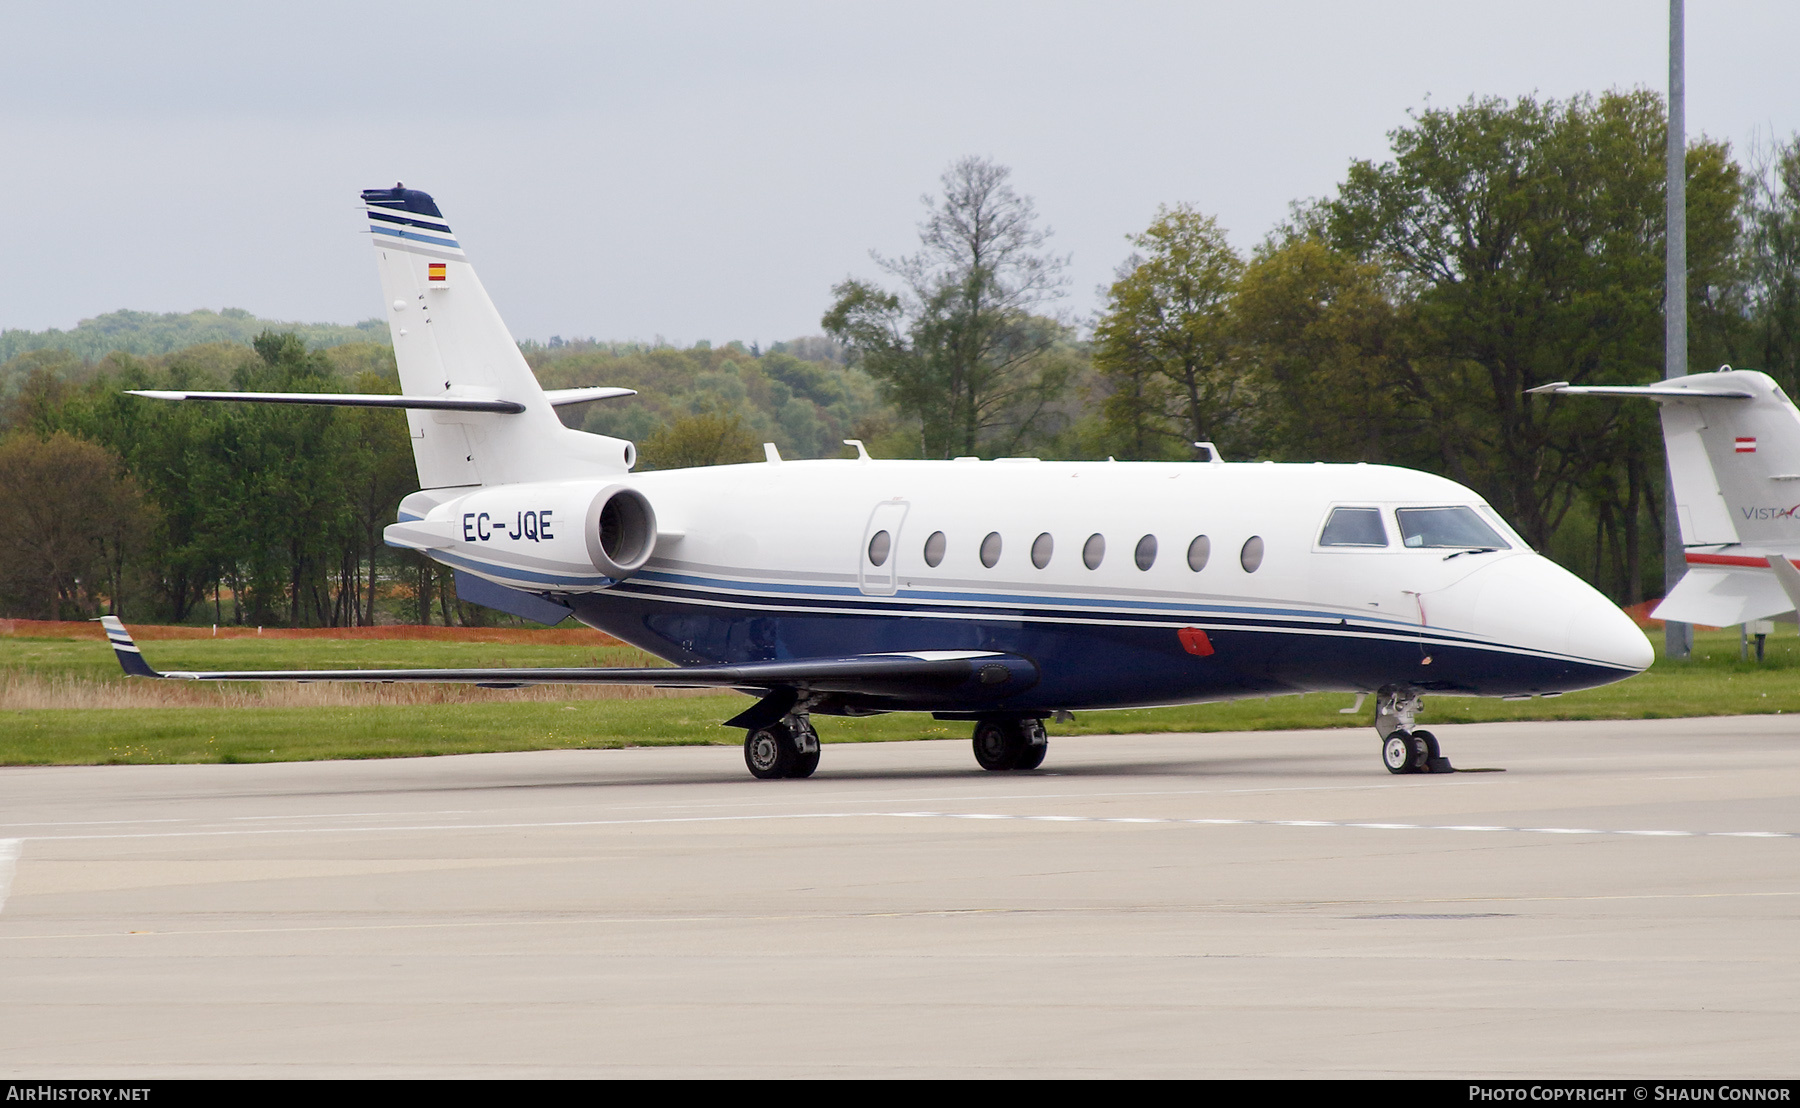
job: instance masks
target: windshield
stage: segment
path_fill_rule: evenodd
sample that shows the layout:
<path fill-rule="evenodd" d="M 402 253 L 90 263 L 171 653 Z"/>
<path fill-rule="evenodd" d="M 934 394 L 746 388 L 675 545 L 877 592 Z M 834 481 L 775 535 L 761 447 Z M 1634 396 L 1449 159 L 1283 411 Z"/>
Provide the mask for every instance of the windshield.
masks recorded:
<path fill-rule="evenodd" d="M 1396 515 L 1404 545 L 1409 548 L 1492 549 L 1511 549 L 1509 545 L 1472 507 L 1457 506 L 1453 507 L 1412 508 L 1396 509 Z"/>

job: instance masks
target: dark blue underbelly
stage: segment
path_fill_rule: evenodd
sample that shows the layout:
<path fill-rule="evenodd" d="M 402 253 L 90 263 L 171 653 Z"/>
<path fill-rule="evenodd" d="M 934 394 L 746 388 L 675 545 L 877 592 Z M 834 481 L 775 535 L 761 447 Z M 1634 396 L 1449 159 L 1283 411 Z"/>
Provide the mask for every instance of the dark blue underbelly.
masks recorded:
<path fill-rule="evenodd" d="M 917 615 L 894 611 L 901 604 L 859 601 L 795 613 L 736 596 L 730 607 L 621 589 L 573 598 L 581 621 L 678 664 L 733 663 L 929 650 L 987 650 L 1022 655 L 1035 661 L 1043 677 L 1038 685 L 1003 703 L 983 702 L 983 711 L 1041 712 L 1213 701 L 1311 691 L 1365 692 L 1398 682 L 1441 693 L 1500 696 L 1566 692 L 1606 684 L 1632 675 L 1616 668 L 1428 637 L 1397 634 L 1393 628 L 1356 628 L 1336 620 L 1296 623 L 1249 616 L 1200 620 L 1214 651 L 1207 657 L 1188 652 L 1177 634 L 1184 622 L 1150 624 L 1139 614 L 1111 618 L 1086 611 L 1061 619 L 1043 611 L 920 609 Z M 886 710 L 943 710 L 942 706 L 888 700 L 877 705 Z"/>

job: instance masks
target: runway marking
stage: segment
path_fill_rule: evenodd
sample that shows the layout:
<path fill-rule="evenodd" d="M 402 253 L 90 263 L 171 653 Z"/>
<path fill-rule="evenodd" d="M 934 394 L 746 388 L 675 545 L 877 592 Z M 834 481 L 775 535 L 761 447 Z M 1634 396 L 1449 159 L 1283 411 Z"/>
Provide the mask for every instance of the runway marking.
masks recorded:
<path fill-rule="evenodd" d="M 984 813 L 900 812 L 896 813 L 869 813 L 910 818 L 935 818 L 1106 823 L 1196 825 L 1219 826 L 1258 826 L 1471 832 L 1505 832 L 1535 834 L 1647 836 L 1652 837 L 1707 837 L 1800 839 L 1800 832 L 1772 831 L 1707 831 L 1652 829 L 1614 829 L 1477 825 L 1443 825 L 1377 822 L 1217 818 L 1056 816 Z"/>
<path fill-rule="evenodd" d="M 9 894 L 11 884 L 22 846 L 22 839 L 0 839 L 0 910 L 3 910 Z"/>
<path fill-rule="evenodd" d="M 853 812 L 756 813 L 752 814 L 485 823 L 255 828 L 28 836 L 34 841 L 73 841 L 375 833 L 487 831 L 593 827 L 768 822 L 772 821 L 893 818 L 1184 826 L 1255 826 L 1308 828 L 1646 837 L 1800 839 L 1800 831 L 1711 831 L 1668 829 L 1623 829 L 1481 825 L 1441 825 L 1392 822 L 1059 815 L 980 812 L 899 811 Z M 1 840 L 21 844 L 25 839 Z"/>

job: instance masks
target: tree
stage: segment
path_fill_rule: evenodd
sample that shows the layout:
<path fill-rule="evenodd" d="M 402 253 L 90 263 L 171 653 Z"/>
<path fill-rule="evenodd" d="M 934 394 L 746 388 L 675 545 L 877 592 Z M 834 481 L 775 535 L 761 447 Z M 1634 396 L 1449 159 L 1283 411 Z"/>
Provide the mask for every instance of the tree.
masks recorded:
<path fill-rule="evenodd" d="M 20 431 L 0 441 L 0 516 L 9 522 L 0 532 L 0 594 L 18 609 L 52 620 L 66 616 L 85 618 L 95 614 L 99 595 L 106 596 L 113 614 L 122 613 L 127 553 L 138 543 L 146 521 L 144 505 L 134 483 L 122 471 L 119 458 L 101 446 L 59 431 L 43 438 Z"/>
<path fill-rule="evenodd" d="M 1105 407 L 1107 422 L 1136 457 L 1188 456 L 1190 443 L 1209 439 L 1234 446 L 1232 430 L 1248 408 L 1250 398 L 1239 366 L 1233 364 L 1230 308 L 1244 265 L 1214 219 L 1185 204 L 1159 210 L 1148 230 L 1129 239 L 1138 250 L 1122 266 L 1095 332 L 1094 366 L 1114 387 Z"/>
<path fill-rule="evenodd" d="M 974 455 L 985 445 L 1014 446 L 1034 432 L 1067 381 L 1066 361 L 1048 356 L 1069 338 L 1064 327 L 1033 312 L 1061 294 L 1065 258 L 1044 252 L 1051 230 L 1038 227 L 1033 201 L 1016 194 L 1007 182 L 1010 170 L 985 159 L 968 156 L 943 173 L 941 198 L 922 197 L 927 213 L 919 228 L 921 251 L 893 260 L 874 255 L 879 266 L 902 281 L 900 293 L 852 278 L 833 288 L 834 302 L 821 321 L 828 334 L 851 350 L 854 361 L 885 386 L 889 398 L 906 416 L 919 420 L 923 451 L 929 456 Z"/>
<path fill-rule="evenodd" d="M 1262 386 L 1261 427 L 1269 453 L 1292 460 L 1384 462 L 1430 455 L 1418 438 L 1431 421 L 1402 386 L 1407 358 L 1405 312 L 1380 267 L 1331 248 L 1316 236 L 1297 229 L 1290 237 L 1267 244 L 1245 268 L 1233 306 L 1233 328 L 1243 359 L 1254 367 Z"/>
<path fill-rule="evenodd" d="M 757 441 L 738 416 L 714 411 L 683 417 L 645 439 L 641 449 L 646 468 L 667 469 L 749 462 L 761 458 Z"/>
<path fill-rule="evenodd" d="M 1385 269 L 1406 300 L 1410 350 L 1394 382 L 1431 422 L 1432 467 L 1485 493 L 1536 545 L 1545 545 L 1577 501 L 1612 496 L 1596 483 L 1625 467 L 1630 491 L 1620 520 L 1628 547 L 1637 549 L 1640 508 L 1650 511 L 1656 441 L 1651 421 L 1623 407 L 1546 402 L 1525 390 L 1555 380 L 1634 384 L 1657 378 L 1662 360 L 1663 146 L 1666 123 L 1660 97 L 1642 90 L 1558 101 L 1474 99 L 1456 109 L 1429 109 L 1390 135 L 1394 157 L 1386 163 L 1355 162 L 1337 196 L 1319 213 L 1331 245 Z M 1699 332 L 1725 309 L 1713 293 L 1728 286 L 1735 231 L 1736 171 L 1723 144 L 1701 139 L 1688 150 L 1689 255 Z"/>
<path fill-rule="evenodd" d="M 1772 149 L 1755 151 L 1746 187 L 1746 238 L 1744 256 L 1753 366 L 1776 377 L 1791 395 L 1800 395 L 1800 133 Z"/>

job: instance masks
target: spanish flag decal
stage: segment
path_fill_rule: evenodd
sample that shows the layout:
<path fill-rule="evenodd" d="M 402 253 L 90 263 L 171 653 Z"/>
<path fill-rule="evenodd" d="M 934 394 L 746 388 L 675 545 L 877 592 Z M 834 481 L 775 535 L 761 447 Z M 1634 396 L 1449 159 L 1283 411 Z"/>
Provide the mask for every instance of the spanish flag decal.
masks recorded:
<path fill-rule="evenodd" d="M 447 264 L 440 262 L 428 263 L 428 281 L 432 283 L 447 283 Z"/>

